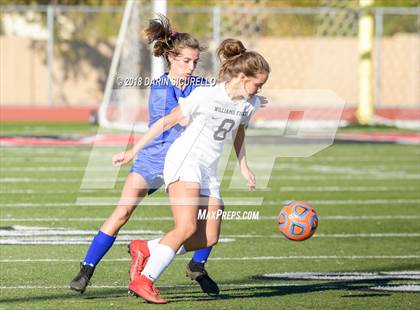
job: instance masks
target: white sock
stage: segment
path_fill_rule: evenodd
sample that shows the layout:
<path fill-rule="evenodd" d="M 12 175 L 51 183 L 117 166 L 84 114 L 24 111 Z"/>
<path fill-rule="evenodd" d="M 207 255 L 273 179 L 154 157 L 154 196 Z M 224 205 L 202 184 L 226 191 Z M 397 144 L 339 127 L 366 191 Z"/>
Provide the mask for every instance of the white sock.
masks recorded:
<path fill-rule="evenodd" d="M 148 261 L 144 269 L 141 274 L 145 276 L 153 282 L 156 281 L 166 268 L 168 267 L 175 257 L 175 253 L 172 248 L 166 245 L 162 244 L 157 244 L 150 256 Z"/>
<path fill-rule="evenodd" d="M 155 238 L 157 239 L 148 240 L 147 243 L 148 248 L 150 253 L 151 254 L 159 243 L 161 239 L 162 238 Z M 182 255 L 186 253 L 187 252 L 184 246 L 182 244 L 181 246 L 176 253 L 176 255 Z"/>
<path fill-rule="evenodd" d="M 148 248 L 150 253 L 151 254 L 159 243 L 159 241 L 162 239 L 160 238 L 155 238 L 157 239 L 148 240 L 147 243 Z"/>

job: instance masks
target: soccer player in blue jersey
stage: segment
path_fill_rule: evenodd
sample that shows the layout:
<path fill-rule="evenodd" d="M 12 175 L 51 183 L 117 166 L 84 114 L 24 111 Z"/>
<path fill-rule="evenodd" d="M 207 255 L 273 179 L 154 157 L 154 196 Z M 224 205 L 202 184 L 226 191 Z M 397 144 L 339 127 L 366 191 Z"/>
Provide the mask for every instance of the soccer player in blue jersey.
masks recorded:
<path fill-rule="evenodd" d="M 80 271 L 70 283 L 70 289 L 83 293 L 88 285 L 97 265 L 113 244 L 119 231 L 128 220 L 136 207 L 146 195 L 151 194 L 163 185 L 163 171 L 166 154 L 169 148 L 185 129 L 181 125 L 177 125 L 151 141 L 137 156 L 124 185 L 119 203 L 111 215 L 103 224 L 91 244 L 81 265 Z M 169 67 L 169 72 L 164 74 L 152 83 L 149 101 L 149 126 L 153 125 L 157 120 L 170 113 L 178 104 L 179 98 L 187 97 L 193 89 L 207 82 L 204 78 L 192 76 L 198 62 L 201 49 L 199 41 L 187 33 L 174 32 L 171 28 L 169 21 L 165 16 L 159 16 L 159 18 L 151 20 L 149 26 L 143 31 L 149 43 L 153 45 L 152 53 L 156 57 L 164 57 Z M 198 282 L 204 292 L 212 296 L 219 295 L 219 289 L 217 285 L 208 275 L 204 266 L 210 254 L 212 247 L 195 251 L 193 258 L 187 265 L 187 275 Z M 144 267 L 137 264 L 144 244 L 134 241 L 129 244 L 129 249 L 132 260 L 130 268 L 130 276 L 131 282 L 140 276 L 140 272 Z M 149 240 L 149 248 L 160 240 Z"/>

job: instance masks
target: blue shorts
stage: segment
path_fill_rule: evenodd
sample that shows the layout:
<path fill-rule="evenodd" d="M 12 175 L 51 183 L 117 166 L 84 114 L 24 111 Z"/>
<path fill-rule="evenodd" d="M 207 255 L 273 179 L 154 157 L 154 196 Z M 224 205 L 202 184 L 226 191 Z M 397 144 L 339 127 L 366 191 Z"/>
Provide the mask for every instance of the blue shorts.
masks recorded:
<path fill-rule="evenodd" d="M 163 173 L 164 166 L 166 154 L 171 144 L 172 143 L 160 143 L 154 145 L 148 146 L 140 151 L 137 155 L 135 160 L 131 168 L 130 173 L 134 172 L 142 176 L 147 183 L 149 187 L 148 195 L 153 193 L 157 190 L 164 184 Z"/>

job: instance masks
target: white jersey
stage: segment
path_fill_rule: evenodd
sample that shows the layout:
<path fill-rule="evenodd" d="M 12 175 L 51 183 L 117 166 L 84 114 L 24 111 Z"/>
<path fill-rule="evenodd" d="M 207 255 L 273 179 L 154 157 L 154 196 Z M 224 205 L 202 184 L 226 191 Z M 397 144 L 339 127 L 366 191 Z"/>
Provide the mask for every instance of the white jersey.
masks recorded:
<path fill-rule="evenodd" d="M 240 124 L 247 125 L 255 109 L 255 104 L 256 100 L 242 100 L 234 102 L 230 98 L 225 89 L 225 83 L 221 83 L 211 87 L 197 87 L 187 98 L 179 98 L 179 105 L 184 116 L 189 118 L 190 121 L 186 129 L 176 141 L 172 145 L 169 149 L 165 161 L 165 166 L 164 173 L 166 186 L 175 181 L 180 179 L 186 181 L 198 182 L 203 185 L 203 183 L 208 183 L 208 177 L 215 179 L 217 170 L 217 163 L 222 154 L 224 142 L 231 134 L 237 130 Z M 189 172 L 184 174 L 184 170 Z M 188 173 L 188 177 L 184 176 Z"/>

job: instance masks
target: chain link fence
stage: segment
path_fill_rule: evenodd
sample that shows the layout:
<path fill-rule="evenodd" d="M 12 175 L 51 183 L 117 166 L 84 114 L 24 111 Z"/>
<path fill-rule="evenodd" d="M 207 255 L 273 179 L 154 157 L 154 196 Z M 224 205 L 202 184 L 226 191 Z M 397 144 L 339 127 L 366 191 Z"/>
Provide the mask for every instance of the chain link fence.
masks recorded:
<path fill-rule="evenodd" d="M 360 12 L 357 8 L 335 7 L 290 8 L 264 7 L 245 1 L 232 6 L 198 7 L 168 7 L 168 16 L 176 30 L 193 34 L 209 49 L 203 53 L 197 73 L 209 76 L 215 74 L 219 65 L 214 55 L 218 42 L 227 37 L 234 37 L 243 41 L 248 48 L 261 52 L 271 64 L 272 73 L 265 89 L 330 89 L 346 101 L 348 107 L 354 107 L 357 102 L 358 56 L 357 29 Z M 0 90 L 0 104 L 5 105 L 97 106 L 101 102 L 123 12 L 123 7 L 66 6 L 0 6 Z M 419 54 L 420 50 L 419 41 L 420 13 L 418 8 L 371 8 L 375 21 L 375 49 L 373 57 L 375 65 L 375 107 L 388 107 L 411 108 L 419 106 Z M 151 8 L 145 5 L 142 9 L 138 27 L 144 27 L 152 13 Z M 141 53 L 142 74 L 150 73 L 150 53 Z"/>

